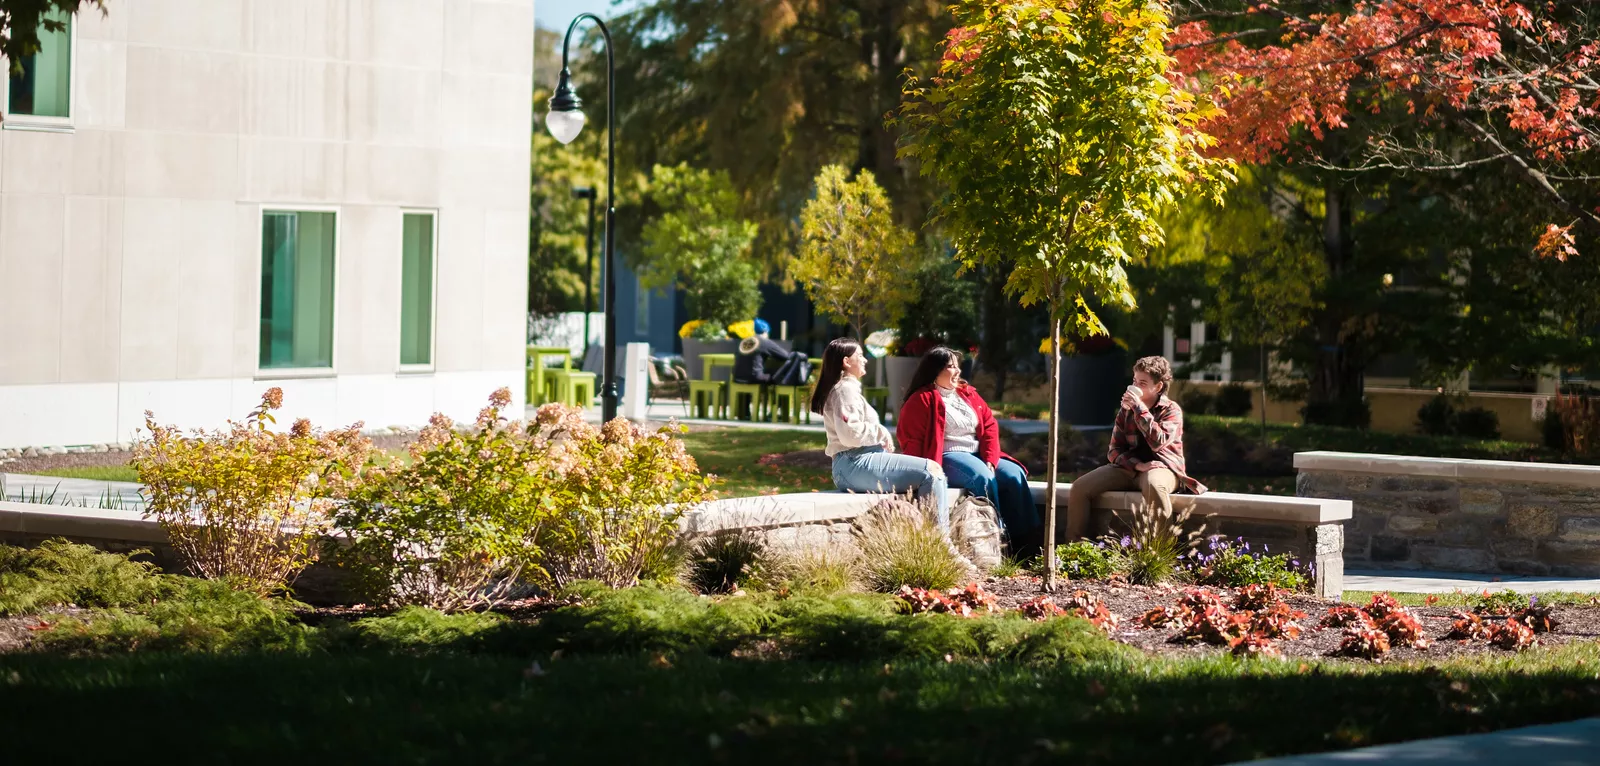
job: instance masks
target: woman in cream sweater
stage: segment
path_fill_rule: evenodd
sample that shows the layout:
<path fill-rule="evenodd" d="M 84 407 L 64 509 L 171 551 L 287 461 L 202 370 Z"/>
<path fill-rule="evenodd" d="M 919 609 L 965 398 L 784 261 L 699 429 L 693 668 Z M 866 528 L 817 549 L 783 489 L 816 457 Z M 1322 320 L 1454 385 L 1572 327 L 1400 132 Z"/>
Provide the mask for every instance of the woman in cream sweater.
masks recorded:
<path fill-rule="evenodd" d="M 931 498 L 935 504 L 940 527 L 947 530 L 949 517 L 946 477 L 938 462 L 896 453 L 892 436 L 881 423 L 875 410 L 864 398 L 860 381 L 866 371 L 866 361 L 860 344 L 852 339 L 836 339 L 825 349 L 818 381 L 811 400 L 811 410 L 822 416 L 827 436 L 826 454 L 832 458 L 832 473 L 837 488 L 847 491 L 897 493 L 914 491 L 917 498 Z"/>

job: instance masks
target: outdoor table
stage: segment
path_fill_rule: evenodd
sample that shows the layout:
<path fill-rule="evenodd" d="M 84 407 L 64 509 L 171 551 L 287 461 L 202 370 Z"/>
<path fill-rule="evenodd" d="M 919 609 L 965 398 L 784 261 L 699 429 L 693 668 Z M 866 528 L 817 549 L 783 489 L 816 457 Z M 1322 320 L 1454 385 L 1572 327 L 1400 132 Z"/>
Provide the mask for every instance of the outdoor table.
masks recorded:
<path fill-rule="evenodd" d="M 530 404 L 541 404 L 544 396 L 544 381 L 545 359 L 550 358 L 560 358 L 563 362 L 563 368 L 570 369 L 572 352 L 568 347 L 552 347 L 528 346 L 527 352 L 531 373 L 532 390 L 527 393 Z"/>
<path fill-rule="evenodd" d="M 723 366 L 730 368 L 730 371 L 734 367 L 735 353 L 710 353 L 701 355 L 701 359 L 703 368 L 703 380 L 711 380 L 712 372 L 716 367 Z"/>

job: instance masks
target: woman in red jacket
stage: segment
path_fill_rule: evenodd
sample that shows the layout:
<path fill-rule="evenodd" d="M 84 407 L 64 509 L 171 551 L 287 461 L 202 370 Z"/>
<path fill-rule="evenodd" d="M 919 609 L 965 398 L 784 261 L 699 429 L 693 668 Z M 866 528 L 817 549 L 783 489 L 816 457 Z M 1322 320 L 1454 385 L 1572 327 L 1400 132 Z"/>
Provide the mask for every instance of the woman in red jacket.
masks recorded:
<path fill-rule="evenodd" d="M 992 411 L 975 389 L 960 379 L 959 353 L 943 346 L 927 351 L 908 385 L 905 400 L 896 422 L 896 434 L 904 454 L 940 462 L 948 479 L 948 486 L 988 498 L 997 511 L 1015 556 L 1033 554 L 1042 542 L 1042 525 L 1029 487 L 1025 467 L 1000 450 L 998 425 Z"/>

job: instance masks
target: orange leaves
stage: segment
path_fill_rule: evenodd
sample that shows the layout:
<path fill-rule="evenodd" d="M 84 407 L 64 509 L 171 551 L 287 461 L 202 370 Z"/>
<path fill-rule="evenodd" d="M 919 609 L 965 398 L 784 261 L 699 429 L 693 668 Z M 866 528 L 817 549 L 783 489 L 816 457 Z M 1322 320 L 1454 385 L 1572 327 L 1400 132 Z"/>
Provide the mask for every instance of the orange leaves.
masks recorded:
<path fill-rule="evenodd" d="M 1552 223 L 1540 237 L 1535 247 L 1535 252 L 1542 257 L 1551 258 L 1564 262 L 1567 258 L 1578 254 L 1575 244 L 1575 240 L 1571 232 L 1572 224 L 1562 227 Z"/>

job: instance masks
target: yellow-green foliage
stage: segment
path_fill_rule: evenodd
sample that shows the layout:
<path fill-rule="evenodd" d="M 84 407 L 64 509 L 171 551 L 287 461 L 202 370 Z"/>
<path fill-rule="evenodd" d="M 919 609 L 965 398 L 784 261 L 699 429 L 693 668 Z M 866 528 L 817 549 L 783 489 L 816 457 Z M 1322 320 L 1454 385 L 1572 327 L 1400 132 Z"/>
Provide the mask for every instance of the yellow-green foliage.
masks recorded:
<path fill-rule="evenodd" d="M 550 499 L 557 511 L 539 532 L 540 574 L 547 585 L 558 587 L 580 580 L 596 580 L 618 588 L 636 583 L 643 567 L 675 542 L 680 515 L 712 497 L 708 478 L 702 474 L 676 434 L 685 430 L 680 426 L 663 427 L 652 433 L 619 417 L 599 428 L 582 421 L 579 411 L 559 405 L 544 405 L 530 429 L 546 449 L 551 468 Z"/>
<path fill-rule="evenodd" d="M 342 562 L 361 574 L 378 600 L 450 609 L 492 603 L 504 597 L 519 577 L 538 571 L 540 554 L 537 537 L 559 507 L 559 497 L 553 490 L 564 467 L 550 443 L 500 415 L 510 401 L 510 391 L 496 390 L 470 430 L 460 431 L 448 417 L 436 413 L 410 448 L 410 459 L 369 466 L 333 518 L 348 543 L 337 555 Z"/>
<path fill-rule="evenodd" d="M 869 328 L 896 325 L 917 293 L 914 281 L 906 279 L 904 255 L 911 249 L 913 234 L 895 223 L 889 199 L 870 171 L 861 170 L 852 181 L 845 167 L 829 164 L 816 176 L 817 196 L 806 204 L 801 213 L 801 248 L 788 270 L 791 278 L 802 285 L 817 308 L 836 322 L 849 325 L 859 338 L 864 338 Z"/>
<path fill-rule="evenodd" d="M 158 521 L 185 565 L 203 577 L 222 579 L 261 594 L 282 588 L 316 557 L 315 543 L 325 526 L 333 498 L 349 478 L 338 466 L 361 466 L 370 450 L 370 441 L 360 435 L 360 423 L 329 433 L 314 429 L 306 419 L 297 420 L 288 432 L 269 432 L 268 425 L 276 422 L 270 412 L 282 406 L 282 389 L 271 388 L 243 423 L 230 421 L 226 429 L 184 435 L 177 428 L 157 424 L 148 410 L 145 419 L 151 437 L 137 445 L 133 460 L 149 501 L 147 513 Z"/>
<path fill-rule="evenodd" d="M 104 552 L 89 546 L 53 538 L 34 548 L 0 547 L 0 615 L 28 614 L 70 604 L 82 607 L 108 607 L 130 605 L 155 598 L 169 587 L 167 577 L 155 572 L 152 564 L 131 561 L 127 555 Z"/>
<path fill-rule="evenodd" d="M 858 520 L 853 532 L 861 553 L 861 570 L 866 585 L 876 591 L 890 593 L 905 585 L 917 588 L 943 590 L 955 587 L 970 573 L 968 564 L 958 553 L 932 519 L 926 505 L 901 498 L 891 498 L 878 503 Z"/>

